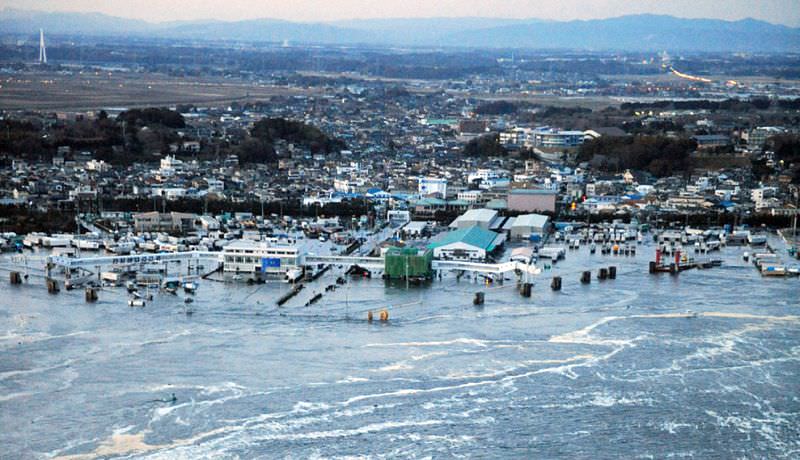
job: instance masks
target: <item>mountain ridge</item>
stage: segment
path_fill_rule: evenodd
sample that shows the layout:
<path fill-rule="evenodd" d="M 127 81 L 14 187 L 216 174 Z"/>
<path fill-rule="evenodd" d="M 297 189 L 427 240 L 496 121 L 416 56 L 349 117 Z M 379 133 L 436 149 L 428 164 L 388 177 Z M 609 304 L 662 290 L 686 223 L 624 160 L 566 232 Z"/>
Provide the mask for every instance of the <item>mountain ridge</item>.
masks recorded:
<path fill-rule="evenodd" d="M 299 22 L 267 18 L 232 21 L 209 20 L 154 23 L 96 13 L 74 13 L 42 12 L 7 8 L 0 11 L 0 35 L 34 35 L 41 28 L 51 35 L 120 36 L 126 35 L 199 40 L 229 40 L 302 44 L 408 46 L 430 46 L 464 48 L 515 48 L 649 51 L 658 50 L 689 51 L 800 52 L 800 29 L 749 18 L 733 21 L 714 19 L 689 19 L 666 15 L 639 14 L 602 19 L 562 21 L 473 17 L 449 18 L 407 18 L 359 19 L 325 22 Z"/>

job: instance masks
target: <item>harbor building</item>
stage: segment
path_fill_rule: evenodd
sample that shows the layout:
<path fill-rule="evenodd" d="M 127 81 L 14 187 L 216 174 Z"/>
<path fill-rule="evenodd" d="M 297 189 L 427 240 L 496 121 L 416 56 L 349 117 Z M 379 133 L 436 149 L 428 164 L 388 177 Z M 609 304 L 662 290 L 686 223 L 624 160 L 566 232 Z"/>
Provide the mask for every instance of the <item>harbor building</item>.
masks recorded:
<path fill-rule="evenodd" d="M 224 270 L 226 272 L 253 274 L 284 275 L 287 271 L 299 267 L 299 250 L 294 246 L 267 241 L 237 240 L 225 246 L 223 250 Z"/>
<path fill-rule="evenodd" d="M 433 254 L 435 258 L 449 260 L 480 261 L 484 261 L 487 257 L 504 243 L 505 239 L 505 235 L 486 230 L 476 226 L 472 226 L 443 234 L 438 241 L 429 244 L 428 248 L 433 250 Z"/>

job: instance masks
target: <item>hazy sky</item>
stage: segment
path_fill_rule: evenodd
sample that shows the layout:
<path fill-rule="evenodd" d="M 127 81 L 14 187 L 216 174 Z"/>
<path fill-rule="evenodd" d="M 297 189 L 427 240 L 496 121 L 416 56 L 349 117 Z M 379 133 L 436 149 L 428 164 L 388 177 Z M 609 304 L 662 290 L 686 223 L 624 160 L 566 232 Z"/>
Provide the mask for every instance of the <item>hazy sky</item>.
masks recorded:
<path fill-rule="evenodd" d="M 0 0 L 0 6 L 21 9 L 31 9 L 47 11 L 98 12 L 112 15 L 158 22 L 162 21 L 207 19 L 236 20 L 268 17 L 298 21 L 323 21 L 358 18 L 409 17 L 447 17 L 468 16 L 534 18 L 562 20 L 601 18 L 640 13 L 669 14 L 682 17 L 704 17 L 734 20 L 749 17 L 792 26 L 800 26 L 800 0 L 488 0 Z"/>

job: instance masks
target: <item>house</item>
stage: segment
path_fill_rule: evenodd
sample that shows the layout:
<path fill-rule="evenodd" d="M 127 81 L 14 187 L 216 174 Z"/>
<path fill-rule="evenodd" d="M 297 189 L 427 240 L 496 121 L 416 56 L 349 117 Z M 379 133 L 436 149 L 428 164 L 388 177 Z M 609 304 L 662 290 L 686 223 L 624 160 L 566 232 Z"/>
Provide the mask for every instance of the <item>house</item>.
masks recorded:
<path fill-rule="evenodd" d="M 477 226 L 473 226 L 442 234 L 438 241 L 428 245 L 428 248 L 433 250 L 433 254 L 435 258 L 452 260 L 481 261 L 503 244 L 505 237 L 504 235 L 483 229 Z"/>

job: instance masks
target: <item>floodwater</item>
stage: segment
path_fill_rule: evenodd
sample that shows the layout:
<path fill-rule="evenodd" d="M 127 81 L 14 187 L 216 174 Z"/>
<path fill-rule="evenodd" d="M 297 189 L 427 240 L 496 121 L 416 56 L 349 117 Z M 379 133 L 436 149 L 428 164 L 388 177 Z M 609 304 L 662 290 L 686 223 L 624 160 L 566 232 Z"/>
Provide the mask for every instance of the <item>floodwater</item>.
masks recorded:
<path fill-rule="evenodd" d="M 798 279 L 766 279 L 740 257 L 745 248 L 728 248 L 711 256 L 725 259 L 721 268 L 655 275 L 646 273 L 653 246 L 642 246 L 635 257 L 589 254 L 585 246 L 537 278 L 532 298 L 520 297 L 512 280 L 495 287 L 451 275 L 420 288 L 356 278 L 332 292 L 324 292 L 341 270 L 336 270 L 311 284 L 282 308 L 275 305 L 286 284 L 251 285 L 202 281 L 189 317 L 184 312 L 183 295 L 158 294 L 144 309 L 127 307 L 125 289 L 101 290 L 99 303 L 85 304 L 82 290 L 49 295 L 40 279 L 15 287 L 3 280 L 0 301 L 0 442 L 3 458 L 306 458 L 310 457 L 651 458 L 797 458 L 800 454 L 800 288 Z M 617 280 L 596 281 L 597 268 L 613 265 L 618 269 Z M 366 311 L 389 309 L 389 323 L 366 322 Z M 561 293 L 548 288 L 553 273 L 565 277 Z M 591 285 L 578 283 L 583 268 L 594 271 Z M 476 291 L 486 292 L 485 306 L 471 305 Z M 325 294 L 319 303 L 304 306 L 317 291 Z"/>

